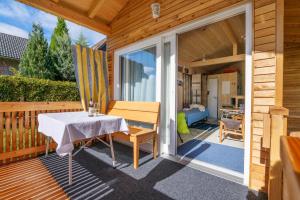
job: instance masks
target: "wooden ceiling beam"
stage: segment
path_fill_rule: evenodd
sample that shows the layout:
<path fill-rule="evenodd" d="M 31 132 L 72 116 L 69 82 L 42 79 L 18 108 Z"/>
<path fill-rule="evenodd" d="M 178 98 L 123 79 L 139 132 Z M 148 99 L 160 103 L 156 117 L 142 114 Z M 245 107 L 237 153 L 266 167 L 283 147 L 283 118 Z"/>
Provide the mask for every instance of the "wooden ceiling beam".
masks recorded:
<path fill-rule="evenodd" d="M 236 55 L 230 56 L 218 58 L 205 60 L 206 61 L 196 61 L 192 62 L 187 66 L 190 67 L 198 67 L 214 65 L 230 63 L 242 61 L 246 60 L 245 59 L 245 54 L 240 54 Z"/>
<path fill-rule="evenodd" d="M 223 21 L 219 23 L 221 24 L 220 25 L 222 29 L 227 37 L 231 42 L 233 46 L 233 55 L 237 55 L 238 47 L 238 40 L 235 36 L 233 31 L 230 25 L 227 21 Z"/>
<path fill-rule="evenodd" d="M 47 12 L 63 18 L 78 24 L 89 28 L 101 33 L 108 35 L 111 33 L 111 27 L 106 24 L 102 22 L 91 19 L 87 16 L 85 15 L 86 13 L 79 12 L 60 4 L 54 3 L 53 1 L 45 0 L 17 0 L 20 2 Z"/>
<path fill-rule="evenodd" d="M 221 25 L 222 29 L 228 38 L 232 43 L 238 43 L 238 41 L 234 34 L 234 33 L 230 25 L 227 21 L 223 21 L 221 22 L 220 23 L 220 27 Z"/>
<path fill-rule="evenodd" d="M 88 12 L 88 16 L 89 18 L 93 18 L 95 17 L 97 13 L 104 4 L 105 2 L 105 0 L 94 0 L 90 9 Z"/>

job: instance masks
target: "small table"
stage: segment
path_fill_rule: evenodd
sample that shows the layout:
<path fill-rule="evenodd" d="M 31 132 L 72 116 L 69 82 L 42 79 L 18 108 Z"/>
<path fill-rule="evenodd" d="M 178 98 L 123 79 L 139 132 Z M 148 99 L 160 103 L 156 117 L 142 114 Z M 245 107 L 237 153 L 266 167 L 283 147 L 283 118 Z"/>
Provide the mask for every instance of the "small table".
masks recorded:
<path fill-rule="evenodd" d="M 111 134 L 117 132 L 123 132 L 128 135 L 128 127 L 126 121 L 122 117 L 106 115 L 98 115 L 93 117 L 89 117 L 87 112 L 63 112 L 61 113 L 44 113 L 38 115 L 38 120 L 39 124 L 38 131 L 42 133 L 47 136 L 46 152 L 46 156 L 48 155 L 49 141 L 51 136 L 57 144 L 56 152 L 61 156 L 69 155 L 69 184 L 72 185 L 72 156 L 74 156 L 81 150 L 85 147 L 95 139 L 99 140 L 111 149 L 112 161 L 113 167 L 115 167 L 115 159 L 112 138 Z M 76 141 L 85 140 L 89 138 L 88 142 L 73 154 L 74 147 L 73 143 Z M 109 144 L 102 140 L 99 136 L 107 135 L 105 134 L 109 135 Z"/>
<path fill-rule="evenodd" d="M 233 116 L 240 116 L 244 114 L 244 111 L 239 108 L 231 107 L 222 107 L 224 108 L 220 108 L 220 110 L 222 113 L 222 118 L 227 118 Z"/>

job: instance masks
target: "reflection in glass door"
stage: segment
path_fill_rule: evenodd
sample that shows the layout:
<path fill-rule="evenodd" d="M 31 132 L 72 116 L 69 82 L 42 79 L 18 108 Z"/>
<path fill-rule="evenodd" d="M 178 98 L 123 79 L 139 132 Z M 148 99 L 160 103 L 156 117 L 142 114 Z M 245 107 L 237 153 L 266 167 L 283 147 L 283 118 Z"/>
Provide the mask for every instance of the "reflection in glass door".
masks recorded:
<path fill-rule="evenodd" d="M 121 99 L 128 101 L 155 101 L 156 99 L 156 55 L 156 46 L 155 46 L 133 52 L 124 54 L 120 56 L 121 88 Z"/>

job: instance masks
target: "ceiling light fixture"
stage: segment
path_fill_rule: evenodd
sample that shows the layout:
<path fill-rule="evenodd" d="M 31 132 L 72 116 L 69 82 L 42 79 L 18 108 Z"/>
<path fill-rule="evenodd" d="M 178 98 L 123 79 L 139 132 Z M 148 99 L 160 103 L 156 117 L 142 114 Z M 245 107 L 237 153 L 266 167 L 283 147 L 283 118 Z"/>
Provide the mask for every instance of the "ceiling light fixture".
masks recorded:
<path fill-rule="evenodd" d="M 160 17 L 160 4 L 158 3 L 152 3 L 151 5 L 152 13 L 152 17 L 155 19 Z"/>

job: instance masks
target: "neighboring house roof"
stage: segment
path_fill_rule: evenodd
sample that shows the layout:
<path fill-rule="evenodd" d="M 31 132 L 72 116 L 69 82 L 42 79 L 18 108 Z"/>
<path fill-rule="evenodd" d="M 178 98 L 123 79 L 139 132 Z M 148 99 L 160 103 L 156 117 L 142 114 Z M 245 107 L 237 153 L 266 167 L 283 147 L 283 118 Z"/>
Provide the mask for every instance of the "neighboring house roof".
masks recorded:
<path fill-rule="evenodd" d="M 22 38 L 17 36 L 9 35 L 4 33 L 0 33 L 0 57 L 4 57 L 13 59 L 20 60 L 21 57 L 26 47 L 27 41 L 29 41 L 25 38 Z"/>
<path fill-rule="evenodd" d="M 107 51 L 106 50 L 106 45 L 107 39 L 105 38 L 99 41 L 99 42 L 92 46 L 92 49 L 99 50 Z"/>

